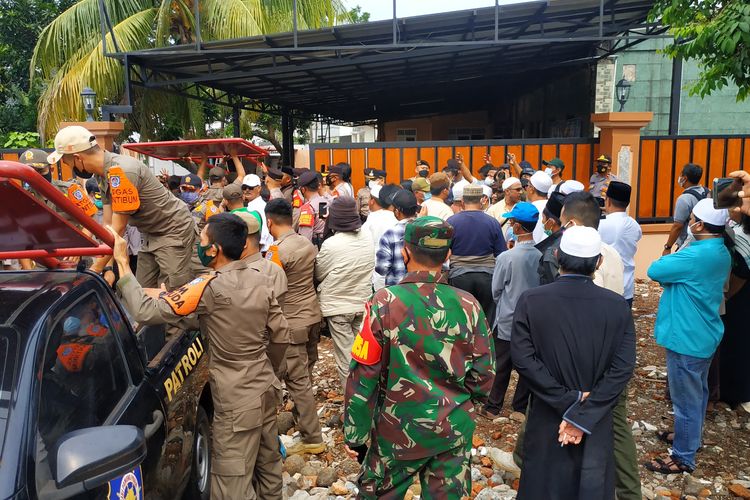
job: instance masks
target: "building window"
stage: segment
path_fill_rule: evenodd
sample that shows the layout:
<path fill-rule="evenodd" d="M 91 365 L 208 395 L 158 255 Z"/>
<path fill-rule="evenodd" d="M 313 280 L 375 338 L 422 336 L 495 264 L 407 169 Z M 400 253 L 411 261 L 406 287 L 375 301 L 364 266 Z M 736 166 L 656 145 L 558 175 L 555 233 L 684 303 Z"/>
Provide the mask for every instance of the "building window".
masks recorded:
<path fill-rule="evenodd" d="M 396 134 L 396 141 L 417 141 L 417 133 L 416 129 L 397 129 Z"/>
<path fill-rule="evenodd" d="M 485 128 L 453 128 L 448 130 L 448 140 L 485 140 Z"/>

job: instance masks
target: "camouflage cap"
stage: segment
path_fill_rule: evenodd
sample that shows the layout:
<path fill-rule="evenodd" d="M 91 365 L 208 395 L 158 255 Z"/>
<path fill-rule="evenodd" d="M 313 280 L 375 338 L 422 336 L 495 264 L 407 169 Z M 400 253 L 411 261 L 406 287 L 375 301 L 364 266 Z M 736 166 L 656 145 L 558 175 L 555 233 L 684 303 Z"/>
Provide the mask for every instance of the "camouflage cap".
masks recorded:
<path fill-rule="evenodd" d="M 425 216 L 418 218 L 406 225 L 404 236 L 404 241 L 422 248 L 433 249 L 441 249 L 450 248 L 454 232 L 453 228 L 451 225 L 437 217 L 431 216 Z"/>
<path fill-rule="evenodd" d="M 20 154 L 19 161 L 24 164 L 29 165 L 35 168 L 45 168 L 49 166 L 47 159 L 48 155 L 45 151 L 38 149 L 30 149 Z"/>

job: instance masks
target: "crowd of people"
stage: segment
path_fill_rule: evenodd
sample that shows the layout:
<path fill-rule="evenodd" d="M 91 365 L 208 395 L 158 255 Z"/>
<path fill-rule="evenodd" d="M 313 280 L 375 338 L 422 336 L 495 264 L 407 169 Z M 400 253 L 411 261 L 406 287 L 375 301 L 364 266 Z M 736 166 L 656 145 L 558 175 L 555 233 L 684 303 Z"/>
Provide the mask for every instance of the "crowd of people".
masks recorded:
<path fill-rule="evenodd" d="M 46 177 L 51 164 L 61 160 L 73 168 L 115 238 L 114 256 L 95 259 L 90 269 L 114 283 L 132 319 L 141 324 L 167 323 L 176 327 L 199 326 L 208 339 L 213 404 L 212 498 L 281 498 L 282 457 L 275 423 L 283 383 L 292 399 L 301 439 L 287 454 L 325 452 L 312 386 L 321 332 L 329 334 L 346 407 L 341 419 L 346 454 L 362 463 L 358 485 L 359 498 L 401 498 L 418 477 L 425 497 L 463 498 L 471 492 L 470 457 L 476 418 L 496 419 L 504 406 L 513 369 L 519 374 L 510 408 L 525 422 L 514 455 L 522 470 L 518 498 L 641 498 L 638 457 L 627 416 L 627 385 L 635 367 L 636 347 L 633 315 L 635 255 L 642 233 L 639 225 L 628 213 L 632 188 L 613 174 L 609 155 L 596 157 L 589 187 L 567 177 L 565 162 L 556 157 L 536 167 L 511 155 L 498 167 L 488 155 L 476 177 L 459 156 L 438 170 L 419 159 L 411 179 L 389 179 L 384 170 L 365 168 L 366 186 L 354 192 L 349 164 L 339 163 L 321 171 L 248 165 L 235 154 L 213 165 L 203 157 L 195 172 L 178 179 L 155 175 L 137 159 L 102 150 L 88 130 L 78 126 L 62 129 L 55 139 L 55 151 L 45 160 L 37 151 L 21 157 Z M 665 348 L 675 427 L 658 435 L 672 446 L 671 452 L 643 465 L 664 474 L 694 471 L 709 394 L 710 368 L 714 360 L 722 399 L 750 411 L 750 385 L 741 364 L 749 343 L 742 329 L 742 307 L 748 305 L 750 265 L 750 174 L 735 173 L 748 195 L 740 212 L 716 209 L 701 186 L 702 167 L 688 163 L 682 171 L 674 224 L 662 256 L 647 270 L 650 277 L 664 287 L 655 327 L 656 342 Z"/>

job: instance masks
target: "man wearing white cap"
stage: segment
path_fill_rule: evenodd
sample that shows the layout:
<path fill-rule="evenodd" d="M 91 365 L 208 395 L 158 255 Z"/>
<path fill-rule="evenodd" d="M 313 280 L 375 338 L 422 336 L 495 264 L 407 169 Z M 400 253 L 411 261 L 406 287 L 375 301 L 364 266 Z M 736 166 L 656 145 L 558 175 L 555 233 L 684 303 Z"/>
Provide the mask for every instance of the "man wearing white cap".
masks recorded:
<path fill-rule="evenodd" d="M 97 145 L 94 135 L 83 126 L 69 126 L 60 130 L 54 139 L 55 151 L 47 157 L 50 165 L 61 160 L 72 167 L 76 176 L 85 179 L 95 177 L 102 194 L 104 223 L 109 224 L 118 234 L 123 235 L 128 223 L 141 231 L 142 247 L 138 255 L 137 280 L 144 287 L 157 287 L 160 279 L 164 279 L 167 289 L 172 290 L 190 281 L 199 267 L 196 255 L 196 227 L 187 205 L 170 193 L 159 181 L 148 167 L 133 157 L 115 154 L 104 150 Z M 100 274 L 112 257 L 97 258 L 90 270 Z"/>
<path fill-rule="evenodd" d="M 503 214 L 512 211 L 515 204 L 521 201 L 523 190 L 520 179 L 513 177 L 509 177 L 503 181 L 502 186 L 501 186 L 504 193 L 504 198 L 498 202 L 494 204 L 487 210 L 487 214 L 493 217 L 499 221 L 501 225 L 505 222 L 505 218 L 502 217 Z"/>
<path fill-rule="evenodd" d="M 576 180 L 566 180 L 568 181 L 563 181 L 553 186 L 549 191 L 547 196 L 550 197 L 551 193 L 555 192 L 559 192 L 564 195 L 567 195 L 576 192 L 584 191 L 585 189 L 584 185 L 580 182 Z"/>
<path fill-rule="evenodd" d="M 589 227 L 572 226 L 562 236 L 557 254 L 561 277 L 550 285 L 532 288 L 521 295 L 516 307 L 511 336 L 511 355 L 516 369 L 532 391 L 527 417 L 519 498 L 614 498 L 615 476 L 612 425 L 612 410 L 630 378 L 635 364 L 635 329 L 629 306 L 622 296 L 595 285 L 591 277 L 601 260 L 601 240 L 597 231 Z M 544 305 L 545 314 L 539 314 L 540 303 Z"/>
<path fill-rule="evenodd" d="M 541 216 L 547 203 L 547 194 L 550 190 L 552 186 L 552 180 L 549 175 L 542 171 L 536 171 L 530 178 L 526 190 L 527 201 L 531 202 L 537 209 L 540 215 L 539 219 L 533 233 L 533 239 L 535 243 L 539 243 L 546 238 Z"/>
<path fill-rule="evenodd" d="M 267 227 L 267 222 L 265 218 L 265 209 L 266 203 L 261 196 L 261 181 L 259 176 L 255 174 L 248 174 L 243 178 L 241 187 L 244 203 L 248 212 L 256 211 L 261 217 L 262 222 L 261 233 L 261 250 L 266 251 L 273 242 L 273 238 L 270 234 Z"/>
<path fill-rule="evenodd" d="M 664 289 L 660 300 L 654 332 L 656 343 L 666 348 L 666 361 L 669 387 L 674 410 L 674 433 L 662 433 L 663 439 L 672 444 L 672 452 L 644 465 L 650 470 L 666 474 L 691 472 L 696 468 L 695 455 L 701 444 L 703 426 L 709 393 L 707 378 L 713 355 L 724 333 L 724 327 L 718 311 L 724 297 L 724 284 L 731 268 L 731 259 L 723 238 L 728 211 L 714 209 L 712 199 L 702 199 L 694 206 L 688 229 L 695 239 L 677 253 L 664 255 L 649 267 L 648 276 L 661 284 Z"/>

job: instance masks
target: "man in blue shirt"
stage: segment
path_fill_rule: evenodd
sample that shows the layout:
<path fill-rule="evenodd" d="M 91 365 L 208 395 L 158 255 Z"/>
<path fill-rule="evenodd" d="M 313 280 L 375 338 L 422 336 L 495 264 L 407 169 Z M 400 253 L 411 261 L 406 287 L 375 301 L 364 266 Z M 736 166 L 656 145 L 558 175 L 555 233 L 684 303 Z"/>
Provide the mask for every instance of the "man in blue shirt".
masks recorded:
<path fill-rule="evenodd" d="M 658 344 L 665 347 L 669 387 L 674 410 L 674 433 L 661 433 L 662 440 L 672 443 L 672 453 L 644 465 L 650 470 L 666 474 L 695 470 L 695 453 L 701 445 L 702 430 L 709 393 L 707 379 L 712 358 L 724 332 L 719 310 L 723 297 L 724 284 L 730 271 L 731 259 L 722 237 L 728 217 L 727 211 L 714 209 L 712 199 L 703 199 L 694 206 L 688 230 L 696 239 L 680 252 L 663 256 L 649 267 L 648 276 L 662 285 L 664 289 L 659 305 L 655 328 L 655 337 Z"/>
<path fill-rule="evenodd" d="M 483 192 L 480 185 L 466 185 L 463 189 L 463 210 L 446 220 L 455 229 L 450 259 L 449 284 L 472 294 L 481 305 L 490 325 L 494 324 L 495 302 L 492 295 L 492 277 L 495 266 L 495 257 L 507 249 L 500 223 L 482 210 L 481 203 Z"/>

